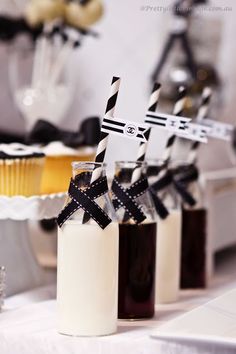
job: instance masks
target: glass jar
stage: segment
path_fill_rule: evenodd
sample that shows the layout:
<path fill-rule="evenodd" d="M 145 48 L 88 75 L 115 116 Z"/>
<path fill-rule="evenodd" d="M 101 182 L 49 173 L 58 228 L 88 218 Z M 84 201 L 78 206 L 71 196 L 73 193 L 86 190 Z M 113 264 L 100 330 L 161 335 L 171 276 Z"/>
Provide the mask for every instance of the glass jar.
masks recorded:
<path fill-rule="evenodd" d="M 9 81 L 14 103 L 17 109 L 25 120 L 26 128 L 29 131 L 39 119 L 44 119 L 58 125 L 64 120 L 69 109 L 72 103 L 75 92 L 75 77 L 67 72 L 65 65 L 60 68 L 58 66 L 58 56 L 57 51 L 53 45 L 48 43 L 46 37 L 39 37 L 34 48 L 32 42 L 22 37 L 15 40 L 10 49 L 9 61 L 8 62 Z M 47 50 L 42 57 L 40 51 L 40 44 L 46 46 Z M 55 77 L 55 73 L 60 74 L 58 78 Z"/>
<path fill-rule="evenodd" d="M 155 269 L 156 231 L 157 227 L 154 206 L 147 188 L 142 194 L 135 199 L 135 203 L 140 209 L 146 219 L 139 223 L 135 222 L 133 218 L 125 218 L 124 208 L 122 207 L 117 210 L 117 214 L 119 222 L 119 272 L 118 295 L 118 318 L 135 320 L 136 319 L 149 318 L 153 317 L 155 310 Z M 126 190 L 135 184 L 134 178 L 135 172 L 139 171 L 142 179 L 147 181 L 146 172 L 147 164 L 139 162 L 116 162 L 115 178 L 122 188 Z"/>
<path fill-rule="evenodd" d="M 81 208 L 69 217 L 58 230 L 58 267 L 57 290 L 58 316 L 58 329 L 60 333 L 69 335 L 82 336 L 92 336 L 107 335 L 115 332 L 117 327 L 118 275 L 118 239 L 119 231 L 113 207 L 107 190 L 106 192 L 94 200 L 95 202 L 112 221 L 108 226 L 102 229 L 92 217 L 86 218 L 83 208 Z M 105 168 L 103 164 L 88 162 L 76 162 L 72 164 L 73 168 L 73 182 L 80 191 L 84 193 L 90 185 L 92 173 L 95 169 L 100 169 L 102 177 L 105 177 Z M 71 197 L 67 202 L 71 202 Z"/>
<path fill-rule="evenodd" d="M 205 288 L 207 284 L 207 210 L 205 206 L 204 194 L 202 188 L 198 179 L 188 185 L 188 190 L 194 197 L 196 201 L 196 205 L 192 207 L 185 203 L 182 206 L 182 247 L 181 254 L 182 252 L 181 261 L 181 288 L 186 289 Z M 192 167 L 189 164 L 186 168 Z"/>
<path fill-rule="evenodd" d="M 178 300 L 180 284 L 180 272 L 181 250 L 181 236 L 182 216 L 180 199 L 172 183 L 160 190 L 157 194 L 169 212 L 168 216 L 165 219 L 158 215 L 157 231 L 156 258 L 156 303 L 159 304 L 175 302 Z M 156 160 L 152 161 L 148 161 L 149 183 L 151 189 L 153 184 L 163 179 L 166 173 L 166 166 L 163 161 Z M 172 169 L 172 166 L 170 166 L 170 173 Z"/>

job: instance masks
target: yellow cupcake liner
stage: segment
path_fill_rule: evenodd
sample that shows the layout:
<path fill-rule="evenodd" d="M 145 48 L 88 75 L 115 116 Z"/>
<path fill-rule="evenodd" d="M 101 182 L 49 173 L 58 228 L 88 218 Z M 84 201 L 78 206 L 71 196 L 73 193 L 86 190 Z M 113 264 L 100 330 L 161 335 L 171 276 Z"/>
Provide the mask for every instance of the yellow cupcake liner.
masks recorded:
<path fill-rule="evenodd" d="M 72 170 L 71 163 L 75 161 L 93 161 L 95 156 L 93 152 L 92 154 L 71 156 L 46 156 L 46 160 L 42 178 L 41 190 L 41 194 L 45 194 L 65 192 L 68 190 L 69 183 L 72 176 Z"/>
<path fill-rule="evenodd" d="M 43 169 L 45 158 L 44 157 L 40 158 L 30 158 L 12 159 L 8 159 L 0 160 L 0 195 L 11 196 L 21 195 L 26 196 L 38 195 L 40 192 L 41 181 Z"/>

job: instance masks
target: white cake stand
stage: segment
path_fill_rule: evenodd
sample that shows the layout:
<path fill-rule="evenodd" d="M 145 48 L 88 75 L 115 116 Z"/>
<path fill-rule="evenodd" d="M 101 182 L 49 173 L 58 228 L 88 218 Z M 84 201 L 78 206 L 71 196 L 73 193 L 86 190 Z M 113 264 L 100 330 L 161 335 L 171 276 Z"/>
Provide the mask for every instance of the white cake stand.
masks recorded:
<path fill-rule="evenodd" d="M 56 217 L 59 213 L 62 208 L 65 201 L 66 195 L 65 193 L 59 193 L 57 194 L 53 194 L 38 196 L 26 197 L 22 196 L 8 197 L 4 196 L 0 196 L 0 220 L 4 220 L 9 219 L 17 221 L 30 220 L 35 220 L 50 219 Z"/>
<path fill-rule="evenodd" d="M 20 196 L 12 197 L 0 196 L 0 263 L 6 267 L 6 281 L 7 287 L 6 292 L 7 296 L 25 291 L 44 284 L 46 277 L 46 273 L 40 266 L 37 261 L 30 242 L 28 223 L 29 220 L 35 220 L 50 219 L 57 216 L 64 204 L 66 196 L 65 193 L 27 197 Z"/>

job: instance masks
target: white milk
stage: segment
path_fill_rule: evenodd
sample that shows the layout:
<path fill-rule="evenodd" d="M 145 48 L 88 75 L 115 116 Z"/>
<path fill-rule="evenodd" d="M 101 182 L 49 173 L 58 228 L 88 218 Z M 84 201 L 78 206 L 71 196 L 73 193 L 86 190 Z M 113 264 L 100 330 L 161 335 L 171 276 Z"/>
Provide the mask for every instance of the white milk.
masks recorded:
<path fill-rule="evenodd" d="M 92 336 L 107 335 L 116 332 L 117 326 L 118 268 L 118 234 L 119 236 L 118 224 L 112 223 L 104 230 L 95 224 L 88 225 L 81 225 L 75 220 L 71 220 L 66 222 L 58 232 L 58 264 L 57 287 L 58 319 L 58 331 L 63 334 L 78 336 Z"/>
<path fill-rule="evenodd" d="M 178 298 L 180 278 L 181 247 L 181 236 L 182 218 L 180 210 L 171 210 L 168 218 L 164 220 L 158 220 L 157 227 L 157 239 L 156 262 L 156 303 L 160 304 L 165 303 L 175 302 Z"/>

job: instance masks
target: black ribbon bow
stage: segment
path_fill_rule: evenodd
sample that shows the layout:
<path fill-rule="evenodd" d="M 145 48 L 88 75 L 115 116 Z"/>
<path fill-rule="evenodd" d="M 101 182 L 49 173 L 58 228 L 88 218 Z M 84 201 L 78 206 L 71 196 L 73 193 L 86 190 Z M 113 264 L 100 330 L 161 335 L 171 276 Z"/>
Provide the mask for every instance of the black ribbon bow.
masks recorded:
<path fill-rule="evenodd" d="M 8 42 L 14 40 L 18 35 L 23 34 L 29 35 L 33 39 L 31 40 L 35 40 L 41 35 L 45 35 L 48 37 L 52 37 L 56 33 L 61 35 L 63 40 L 68 40 L 67 36 L 65 35 L 63 26 L 55 26 L 50 33 L 43 33 L 43 23 L 36 26 L 30 26 L 27 22 L 25 18 L 21 17 L 17 18 L 9 16 L 2 15 L 0 18 L 0 40 Z M 98 37 L 99 35 L 98 33 L 92 30 L 83 28 L 76 27 L 70 26 L 79 33 L 84 36 L 89 35 L 94 37 Z M 77 40 L 74 44 L 79 43 Z"/>
<path fill-rule="evenodd" d="M 98 180 L 92 183 L 89 187 L 85 188 L 80 188 L 79 186 L 83 180 L 87 180 L 91 178 L 91 173 L 85 172 L 79 175 L 76 180 L 72 180 L 69 187 L 68 194 L 71 200 L 64 208 L 59 215 L 57 219 L 58 226 L 62 227 L 63 225 L 75 212 L 81 208 L 104 230 L 112 221 L 110 218 L 95 201 L 99 197 L 107 193 L 108 191 L 108 186 L 106 177 L 102 177 Z"/>
<path fill-rule="evenodd" d="M 34 41 L 42 32 L 42 26 L 32 27 L 28 25 L 27 21 L 23 18 L 15 18 L 7 16 L 0 16 L 0 40 L 5 41 L 10 41 L 14 39 L 17 35 L 23 34 L 27 34 L 31 36 Z"/>
<path fill-rule="evenodd" d="M 153 193 L 157 193 L 169 186 L 173 183 L 173 185 L 178 193 L 181 197 L 183 201 L 192 207 L 196 204 L 196 201 L 187 189 L 188 185 L 193 182 L 197 180 L 199 176 L 198 169 L 193 165 L 188 165 L 184 166 L 179 166 L 178 168 L 174 169 L 167 170 L 165 175 L 156 182 L 150 187 Z"/>
<path fill-rule="evenodd" d="M 141 223 L 147 218 L 143 212 L 140 207 L 135 200 L 140 196 L 145 193 L 148 188 L 148 182 L 146 178 L 141 178 L 136 182 L 126 189 L 121 185 L 116 177 L 113 180 L 111 189 L 115 197 L 113 201 L 113 205 L 116 211 L 121 208 L 124 208 L 129 217 L 134 220 L 137 224 Z"/>
<path fill-rule="evenodd" d="M 54 141 L 59 141 L 63 142 L 66 146 L 73 147 L 71 148 L 82 146 L 93 146 L 97 145 L 99 141 L 100 131 L 100 119 L 97 117 L 91 117 L 84 120 L 81 125 L 77 132 L 73 132 L 65 130 L 60 129 L 55 126 L 51 123 L 42 119 L 37 121 L 35 125 L 31 131 L 26 138 L 26 144 L 47 144 Z"/>

